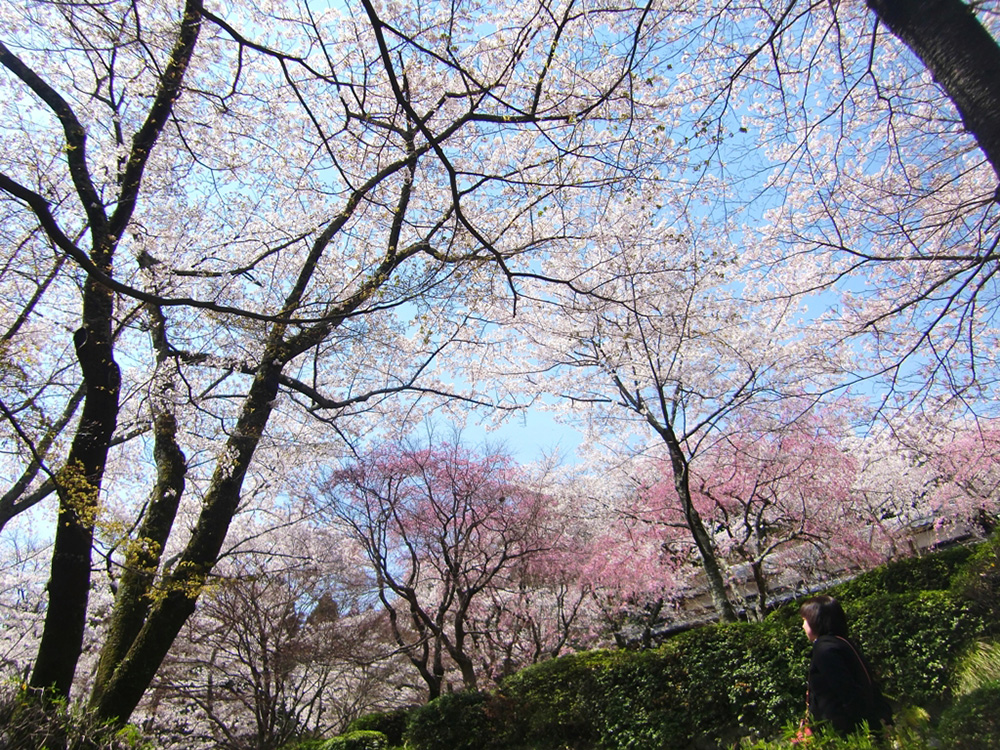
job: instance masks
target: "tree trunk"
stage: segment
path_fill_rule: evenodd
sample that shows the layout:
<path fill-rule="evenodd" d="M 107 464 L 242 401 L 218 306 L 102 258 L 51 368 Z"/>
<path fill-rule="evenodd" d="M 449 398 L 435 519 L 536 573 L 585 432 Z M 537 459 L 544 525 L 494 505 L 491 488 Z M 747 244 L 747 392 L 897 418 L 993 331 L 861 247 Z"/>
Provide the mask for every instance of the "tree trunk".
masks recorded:
<path fill-rule="evenodd" d="M 148 507 L 137 537 L 126 551 L 124 569 L 119 582 L 104 648 L 101 652 L 90 700 L 92 704 L 99 703 L 102 692 L 138 634 L 148 613 L 151 602 L 150 595 L 184 490 L 187 470 L 186 459 L 176 439 L 177 423 L 172 406 L 174 383 L 172 378 L 164 375 L 170 366 L 171 351 L 167 340 L 166 321 L 159 306 L 149 304 L 146 309 L 150 319 L 153 344 L 157 354 L 158 392 L 153 394 L 154 413 L 153 426 L 157 480 L 151 492 Z"/>
<path fill-rule="evenodd" d="M 81 417 L 69 454 L 57 480 L 60 505 L 49 583 L 46 619 L 30 684 L 36 688 L 54 687 L 59 694 L 68 695 L 82 648 L 90 583 L 92 542 L 100 492 L 110 444 L 119 413 L 120 370 L 114 358 L 113 324 L 114 294 L 92 275 L 88 275 L 83 292 L 82 326 L 73 337 L 86 391 Z M 132 139 L 129 157 L 118 176 L 119 192 L 112 217 L 105 214 L 108 202 L 93 185 L 86 156 L 87 132 L 63 97 L 1 43 L 0 61 L 44 102 L 62 124 L 68 170 L 86 216 L 92 243 L 89 261 L 107 278 L 113 277 L 113 261 L 118 241 L 128 225 L 138 201 L 142 178 L 150 155 L 180 93 L 182 81 L 197 40 L 201 14 L 201 0 L 186 0 L 183 22 L 146 119 Z M 17 187 L 21 198 L 31 206 L 54 245 L 65 248 L 69 241 L 55 226 L 47 199 Z"/>
<path fill-rule="evenodd" d="M 763 559 L 754 559 L 750 564 L 751 569 L 758 595 L 758 607 L 759 619 L 762 621 L 769 608 L 769 594 L 767 580 L 763 568 L 764 563 Z"/>
<path fill-rule="evenodd" d="M 1000 47 L 976 17 L 972 9 L 961 0 L 867 0 L 867 5 L 887 27 L 919 57 L 956 106 L 967 131 L 973 135 L 1000 179 Z"/>
<path fill-rule="evenodd" d="M 652 630 L 662 611 L 664 600 L 661 596 L 654 603 L 649 613 L 646 617 L 641 636 L 641 647 L 647 650 L 652 648 Z"/>
<path fill-rule="evenodd" d="M 465 690 L 474 691 L 478 689 L 478 681 L 474 662 L 469 656 L 465 649 L 466 637 L 465 624 L 468 602 L 465 602 L 454 616 L 454 631 L 455 635 L 453 644 L 449 644 L 447 638 L 444 639 L 450 655 L 459 667 L 463 680 Z"/>
<path fill-rule="evenodd" d="M 108 677 L 95 686 L 91 703 L 98 719 L 121 723 L 126 722 L 148 686 L 179 631 L 194 610 L 196 602 L 217 559 L 240 498 L 242 483 L 273 407 L 284 360 L 273 344 L 264 350 L 262 361 L 236 424 L 218 463 L 204 500 L 198 522 L 181 558 L 165 578 L 164 587 L 132 643 L 114 642 L 110 633 L 103 650 L 126 654 Z M 140 606 L 134 601 L 116 605 Z M 127 637 L 123 630 L 118 637 Z"/>
<path fill-rule="evenodd" d="M 158 465 L 158 478 L 151 497 L 148 511 L 133 547 L 126 554 L 125 569 L 120 580 L 105 645 L 102 650 L 90 700 L 93 705 L 99 703 L 105 686 L 109 683 L 117 666 L 124 659 L 129 648 L 140 631 L 150 608 L 151 600 L 150 595 L 164 547 L 170 534 L 185 484 L 186 465 L 184 455 L 175 441 L 176 421 L 172 413 L 161 413 L 156 416 L 154 424 L 155 438 L 154 454 Z"/>
<path fill-rule="evenodd" d="M 727 595 L 724 581 L 711 537 L 708 533 L 700 516 L 695 507 L 690 493 L 688 464 L 682 449 L 671 428 L 661 426 L 660 433 L 667 445 L 671 460 L 675 490 L 681 503 L 686 525 L 691 534 L 702 561 L 714 607 L 721 620 L 731 622 L 737 619 L 736 613 Z"/>
<path fill-rule="evenodd" d="M 399 615 L 391 600 L 387 595 L 384 580 L 379 572 L 379 597 L 386 609 L 394 639 L 400 650 L 415 668 L 428 687 L 428 701 L 440 696 L 443 669 L 431 669 L 431 639 L 422 621 L 413 611 L 414 605 L 412 599 L 404 598 L 410 609 L 410 617 L 416 631 L 422 635 L 417 644 L 408 641 L 399 625 Z"/>
<path fill-rule="evenodd" d="M 59 512 L 48 585 L 48 601 L 45 622 L 30 683 L 33 688 L 54 688 L 59 695 L 68 696 L 82 647 L 91 577 L 91 550 L 99 497 L 110 441 L 117 424 L 120 372 L 114 357 L 111 325 L 113 302 L 111 292 L 89 279 L 84 287 L 83 327 L 75 332 L 74 341 L 86 391 L 81 418 L 65 465 L 58 475 Z"/>

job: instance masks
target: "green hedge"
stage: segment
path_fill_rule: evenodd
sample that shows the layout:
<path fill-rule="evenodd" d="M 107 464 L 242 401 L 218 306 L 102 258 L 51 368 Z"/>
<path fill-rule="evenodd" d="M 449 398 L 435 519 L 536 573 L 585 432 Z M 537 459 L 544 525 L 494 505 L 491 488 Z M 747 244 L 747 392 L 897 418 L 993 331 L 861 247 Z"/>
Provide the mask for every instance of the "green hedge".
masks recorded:
<path fill-rule="evenodd" d="M 957 590 L 968 577 L 966 571 L 980 551 L 981 545 L 971 547 L 959 546 L 920 556 L 893 561 L 874 569 L 860 574 L 850 580 L 825 589 L 822 593 L 836 597 L 846 603 L 859 601 L 874 596 L 897 594 L 910 594 L 920 591 L 952 591 L 965 599 L 965 595 Z M 790 624 L 799 623 L 799 608 L 802 601 L 808 597 L 804 596 L 779 607 L 769 615 L 768 620 L 779 620 Z"/>
<path fill-rule="evenodd" d="M 773 731 L 801 711 L 804 701 L 803 677 L 805 673 L 804 649 L 799 634 L 765 624 L 710 626 L 685 633 L 654 650 L 633 654 L 610 670 L 606 677 L 605 706 L 598 747 L 617 750 L 627 748 L 683 747 L 697 741 L 715 743 L 734 742 L 740 735 Z"/>
<path fill-rule="evenodd" d="M 502 750 L 519 746 L 518 728 L 512 705 L 501 696 L 483 692 L 464 692 L 444 695 L 412 711 L 409 718 L 405 735 L 405 747 L 409 750 Z"/>
<path fill-rule="evenodd" d="M 709 626 L 680 634 L 658 648 L 645 651 L 595 651 L 549 661 L 524 670 L 504 681 L 499 695 L 461 694 L 440 699 L 414 715 L 406 738 L 413 750 L 433 750 L 444 747 L 493 748 L 527 747 L 536 750 L 648 750 L 734 744 L 744 737 L 771 737 L 804 712 L 804 686 L 810 646 L 798 626 L 780 618 L 772 621 Z M 886 693 L 899 702 L 940 708 L 948 700 L 951 669 L 980 624 L 964 603 L 945 590 L 880 596 L 845 603 L 855 636 L 878 669 Z M 494 723 L 497 715 L 506 715 L 508 723 Z M 419 732 L 413 727 L 419 716 Z"/>
<path fill-rule="evenodd" d="M 697 742 L 726 743 L 753 732 L 773 732 L 803 710 L 806 642 L 800 633 L 767 624 L 710 626 L 683 634 L 654 650 L 635 652 L 593 652 L 557 659 L 523 670 L 505 681 L 500 691 L 516 706 L 522 741 L 532 749 L 597 748 L 604 750 L 647 750 L 682 747 Z"/>
<path fill-rule="evenodd" d="M 409 714 L 411 709 L 401 708 L 392 711 L 378 712 L 364 715 L 350 722 L 347 728 L 347 732 L 362 731 L 377 731 L 385 735 L 390 746 L 398 747 L 403 745 L 405 731 Z"/>
<path fill-rule="evenodd" d="M 382 732 L 363 730 L 357 730 L 331 738 L 321 745 L 320 750 L 387 750 L 389 744 L 386 737 Z"/>
<path fill-rule="evenodd" d="M 952 588 L 956 595 L 967 601 L 972 610 L 984 623 L 984 637 L 1000 637 L 1000 530 L 986 542 L 978 546 L 960 574 L 955 577 Z"/>
<path fill-rule="evenodd" d="M 685 690 L 688 695 L 693 737 L 710 736 L 722 740 L 741 734 L 774 732 L 790 719 L 801 714 L 804 709 L 804 685 L 808 656 L 808 643 L 798 625 L 790 630 L 779 623 L 764 623 L 724 625 L 684 634 L 671 643 L 684 667 Z M 704 691 L 710 691 L 717 696 L 714 701 L 705 701 Z"/>
<path fill-rule="evenodd" d="M 597 684 L 601 694 L 595 700 L 592 725 L 595 739 L 594 746 L 604 748 L 651 748 L 662 747 L 665 736 L 688 736 L 691 724 L 684 706 L 690 702 L 683 691 L 683 666 L 674 650 L 657 649 L 648 651 L 623 654 L 624 658 L 609 661 L 597 676 Z"/>
<path fill-rule="evenodd" d="M 898 703 L 935 707 L 941 705 L 950 698 L 951 672 L 966 646 L 982 629 L 982 620 L 971 611 L 968 603 L 945 591 L 927 591 L 908 594 L 873 596 L 859 602 L 845 602 L 853 636 L 861 644 L 880 677 L 884 692 Z"/>
<path fill-rule="evenodd" d="M 602 683 L 601 674 L 612 664 L 628 658 L 625 652 L 597 650 L 566 656 L 540 663 L 524 669 L 506 679 L 501 687 L 501 692 L 516 708 L 519 732 L 534 749 L 541 750 L 559 750 L 563 748 L 592 747 L 597 738 L 597 729 L 594 719 L 602 710 L 605 702 L 606 690 Z"/>
<path fill-rule="evenodd" d="M 975 551 L 975 547 L 957 546 L 924 555 L 897 560 L 858 575 L 850 580 L 832 587 L 823 592 L 846 601 L 850 601 L 888 594 L 907 594 L 919 591 L 946 591 L 951 589 L 957 576 L 961 575 Z"/>

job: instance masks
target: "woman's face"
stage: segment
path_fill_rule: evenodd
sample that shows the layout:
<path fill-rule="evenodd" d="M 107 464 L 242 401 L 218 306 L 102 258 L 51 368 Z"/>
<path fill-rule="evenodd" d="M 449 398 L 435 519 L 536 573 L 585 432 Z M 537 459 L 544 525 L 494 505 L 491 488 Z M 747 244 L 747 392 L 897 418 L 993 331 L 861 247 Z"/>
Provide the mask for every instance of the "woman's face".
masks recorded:
<path fill-rule="evenodd" d="M 811 642 L 815 641 L 816 637 L 815 633 L 812 630 L 807 620 L 803 618 L 803 624 L 802 626 L 808 640 Z"/>

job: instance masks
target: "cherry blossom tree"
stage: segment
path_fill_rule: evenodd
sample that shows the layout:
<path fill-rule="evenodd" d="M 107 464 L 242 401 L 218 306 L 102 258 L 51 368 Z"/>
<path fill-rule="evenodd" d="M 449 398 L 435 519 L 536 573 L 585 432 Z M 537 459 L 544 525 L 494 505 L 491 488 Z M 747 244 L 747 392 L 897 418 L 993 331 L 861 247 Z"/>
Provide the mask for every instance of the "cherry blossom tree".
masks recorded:
<path fill-rule="evenodd" d="M 996 105 L 1000 98 L 1000 46 L 976 16 L 976 8 L 958 0 L 926 0 L 914 4 L 893 0 L 868 0 L 867 5 L 890 31 L 917 55 L 957 109 L 965 129 L 974 136 L 998 178 L 1000 178 L 1000 115 Z"/>
<path fill-rule="evenodd" d="M 796 306 L 754 306 L 752 298 L 741 295 L 741 283 L 728 272 L 739 267 L 732 250 L 715 244 L 716 235 L 692 223 L 671 225 L 652 194 L 637 194 L 608 209 L 582 243 L 577 257 L 555 257 L 542 268 L 545 280 L 517 319 L 506 321 L 529 346 L 525 355 L 511 361 L 510 370 L 561 395 L 589 424 L 591 439 L 625 458 L 650 451 L 666 455 L 678 507 L 707 579 L 717 613 L 726 620 L 735 618 L 714 540 L 691 491 L 691 463 L 704 446 L 717 439 L 743 411 L 773 410 L 796 389 L 799 394 L 826 388 L 827 375 L 839 368 L 837 347 L 820 349 L 798 334 Z"/>
<path fill-rule="evenodd" d="M 995 420 L 973 419 L 954 408 L 915 416 L 895 430 L 886 439 L 898 454 L 904 456 L 915 474 L 922 479 L 921 491 L 908 508 L 909 526 L 932 523 L 936 534 L 945 538 L 972 533 L 985 537 L 995 528 L 1000 502 L 997 491 L 1000 486 L 998 435 Z"/>
<path fill-rule="evenodd" d="M 935 433 L 935 450 L 927 457 L 935 473 L 942 481 L 934 500 L 943 509 L 948 509 L 962 522 L 975 525 L 981 535 L 989 535 L 996 528 L 1000 504 L 1000 435 L 995 424 L 957 424 L 950 430 Z"/>
<path fill-rule="evenodd" d="M 843 439 L 851 427 L 843 417 L 828 407 L 818 411 L 795 409 L 793 403 L 773 421 L 763 421 L 757 416 L 731 421 L 725 434 L 700 453 L 692 466 L 692 486 L 716 534 L 717 543 L 731 568 L 744 570 L 755 594 L 747 600 L 760 615 L 767 612 L 775 584 L 796 586 L 800 581 L 774 581 L 783 573 L 808 565 L 832 570 L 876 564 L 882 559 L 872 550 L 864 521 L 853 493 L 858 463 L 844 450 Z"/>
<path fill-rule="evenodd" d="M 579 242 L 579 264 L 557 257 L 538 274 L 557 286 L 536 292 L 539 304 L 560 311 L 520 326 L 521 335 L 541 344 L 513 370 L 536 380 L 567 367 L 603 373 L 614 387 L 609 391 L 565 381 L 555 388 L 581 405 L 616 404 L 648 424 L 670 450 L 673 476 L 719 612 L 732 616 L 712 539 L 690 495 L 689 464 L 712 435 L 726 434 L 728 420 L 745 410 L 764 409 L 799 379 L 814 398 L 837 386 L 874 378 L 874 402 L 906 409 L 920 394 L 946 393 L 983 414 L 995 404 L 995 353 L 992 307 L 996 175 L 990 164 L 989 126 L 969 124 L 996 82 L 988 71 L 997 46 L 962 3 L 940 4 L 948 30 L 946 59 L 924 54 L 931 38 L 918 28 L 925 19 L 888 20 L 897 4 L 870 4 L 892 30 L 926 60 L 927 71 L 858 4 L 803 5 L 794 2 L 705 7 L 671 27 L 680 49 L 673 75 L 661 69 L 654 85 L 687 93 L 693 105 L 663 124 L 663 138 L 683 138 L 686 157 L 662 170 L 663 187 L 635 189 L 595 218 L 598 228 Z M 968 58 L 958 56 L 961 15 L 975 27 L 981 69 L 968 76 Z M 605 417 L 593 434 L 596 440 L 613 434 L 635 451 L 646 447 L 626 426 Z M 988 156 L 970 150 L 968 136 L 953 115 L 955 102 Z M 952 78 L 941 90 L 931 77 L 947 67 Z M 658 297 L 636 281 L 656 276 Z M 963 109 L 963 89 L 980 104 Z M 665 248 L 685 247 L 687 259 Z M 590 320 L 575 313 L 589 305 Z"/>
<path fill-rule="evenodd" d="M 466 688 L 475 689 L 481 684 L 475 651 L 474 613 L 482 601 L 505 589 L 520 566 L 552 545 L 546 524 L 546 496 L 532 488 L 504 455 L 489 452 L 479 455 L 455 443 L 425 448 L 411 448 L 383 445 L 335 472 L 317 501 L 330 522 L 347 533 L 362 550 L 377 585 L 379 600 L 387 612 L 396 643 L 418 671 L 432 699 L 441 693 L 452 664 L 456 667 Z"/>
<path fill-rule="evenodd" d="M 954 404 L 931 413 L 911 415 L 907 421 L 879 429 L 877 425 L 860 434 L 842 440 L 842 446 L 858 464 L 851 492 L 855 497 L 853 508 L 858 515 L 859 533 L 867 533 L 869 546 L 882 558 L 895 558 L 921 553 L 925 547 L 970 536 L 984 536 L 991 532 L 997 514 L 996 483 L 997 455 L 993 444 L 995 433 L 993 420 L 970 416 Z"/>
<path fill-rule="evenodd" d="M 858 470 L 852 490 L 858 498 L 857 508 L 862 512 L 862 525 L 870 531 L 873 545 L 880 547 L 885 558 L 896 558 L 919 552 L 911 530 L 925 526 L 929 517 L 930 497 L 934 491 L 935 482 L 929 467 L 917 452 L 903 444 L 891 430 L 881 429 L 845 441 L 845 447 L 858 463 Z"/>
<path fill-rule="evenodd" d="M 588 405 L 616 403 L 649 425 L 671 449 L 674 477 L 719 611 L 729 613 L 709 536 L 686 487 L 689 464 L 707 435 L 726 433 L 725 421 L 742 410 L 763 408 L 798 378 L 815 398 L 835 387 L 864 381 L 876 404 L 906 409 L 919 397 L 945 393 L 978 413 L 989 413 L 996 401 L 993 253 L 996 242 L 996 171 L 992 160 L 996 77 L 991 72 L 1000 52 L 991 34 L 997 16 L 989 6 L 968 7 L 959 2 L 804 5 L 794 2 L 704 5 L 663 31 L 679 52 L 658 70 L 650 85 L 688 98 L 691 105 L 663 118 L 657 136 L 678 144 L 677 160 L 660 165 L 660 185 L 638 186 L 595 214 L 595 229 L 577 240 L 577 264 L 563 254 L 527 276 L 554 284 L 533 295 L 554 312 L 518 326 L 519 335 L 540 345 L 513 370 L 534 384 L 559 369 L 566 380 L 551 389 Z M 613 435 L 636 451 L 646 447 L 622 422 L 606 418 L 592 434 L 595 441 Z M 610 394 L 590 385 L 570 384 L 566 366 L 603 373 L 614 386 Z M 659 299 L 640 308 L 653 294 L 622 288 L 658 273 Z M 657 327 L 688 336 L 684 351 L 659 337 Z M 718 374 L 729 378 L 729 391 L 706 387 Z M 682 426 L 672 437 L 663 427 L 675 417 Z M 705 422 L 687 404 L 702 402 Z M 701 351 L 703 373 L 690 366 Z M 590 321 L 576 312 L 590 305 Z M 687 258 L 666 248 L 685 247 Z M 682 362 L 689 374 L 678 382 Z M 639 392 L 650 381 L 653 395 Z"/>
<path fill-rule="evenodd" d="M 592 584 L 602 615 L 601 628 L 612 635 L 618 646 L 640 645 L 646 648 L 652 646 L 654 630 L 665 620 L 685 617 L 680 611 L 685 598 L 690 598 L 697 587 L 696 578 L 703 569 L 698 552 L 677 501 L 669 462 L 641 455 L 630 459 L 588 464 L 586 478 L 578 481 L 577 503 L 590 506 L 583 534 L 590 555 L 582 560 L 584 579 Z"/>
<path fill-rule="evenodd" d="M 470 608 L 469 627 L 477 660 L 485 677 L 496 682 L 524 667 L 562 654 L 567 651 L 596 646 L 600 641 L 595 629 L 594 589 L 579 574 L 577 557 L 568 555 L 558 557 L 539 554 L 536 560 L 522 564 L 486 591 L 476 607 Z"/>
<path fill-rule="evenodd" d="M 793 1 L 708 8 L 692 25 L 690 78 L 704 161 L 704 211 L 739 226 L 730 236 L 744 248 L 749 285 L 762 300 L 786 301 L 791 297 L 808 298 L 817 312 L 811 321 L 826 339 L 854 339 L 858 358 L 848 379 L 871 378 L 889 413 L 921 400 L 950 393 L 978 413 L 989 414 L 996 399 L 994 260 L 997 246 L 997 112 L 1000 48 L 997 44 L 998 16 L 993 4 L 943 1 L 805 4 Z"/>
<path fill-rule="evenodd" d="M 394 647 L 376 612 L 363 603 L 367 586 L 358 589 L 358 570 L 329 558 L 339 547 L 320 548 L 331 539 L 309 540 L 306 525 L 299 524 L 292 534 L 286 529 L 284 544 L 272 539 L 266 555 L 259 544 L 253 553 L 242 553 L 221 562 L 196 614 L 190 618 L 154 681 L 150 695 L 139 710 L 164 739 L 173 731 L 192 743 L 199 736 L 211 746 L 236 750 L 277 748 L 304 734 L 337 734 L 361 711 L 381 708 L 392 690 L 398 666 L 391 657 Z"/>
<path fill-rule="evenodd" d="M 125 722 L 196 605 L 246 489 L 277 456 L 335 433 L 349 442 L 377 427 L 390 430 L 454 391 L 430 377 L 430 365 L 455 339 L 477 335 L 469 300 L 513 293 L 510 260 L 564 237 L 587 212 L 583 196 L 631 179 L 647 157 L 630 147 L 631 125 L 651 112 L 632 84 L 650 64 L 655 25 L 649 7 L 587 1 L 583 6 L 515 3 L 485 12 L 474 6 L 317 8 L 305 3 L 213 5 L 190 0 L 178 7 L 141 3 L 38 3 L 4 7 L 1 57 L 6 159 L 0 177 L 5 238 L 3 296 L 18 303 L 4 310 L 4 376 L 19 379 L 23 396 L 4 401 L 5 508 L 12 512 L 55 489 L 60 505 L 43 635 L 30 683 L 68 693 L 81 652 L 94 540 L 103 507 L 127 487 L 135 506 L 115 551 L 117 597 L 89 701 L 99 717 Z M 197 510 L 188 529 L 174 523 L 187 503 Z M 412 394 L 406 407 L 388 406 L 403 391 Z M 23 258 L 39 272 L 19 274 Z"/>
<path fill-rule="evenodd" d="M 521 668 L 557 656 L 565 652 L 605 646 L 612 642 L 627 603 L 648 593 L 651 583 L 662 584 L 663 574 L 649 577 L 623 524 L 604 507 L 599 507 L 587 493 L 584 480 L 571 474 L 546 485 L 545 548 L 515 562 L 470 609 L 470 630 L 483 674 L 496 681 Z M 610 484 L 602 483 L 605 493 Z"/>
<path fill-rule="evenodd" d="M 0 549 L 2 553 L 0 568 L 0 608 L 4 612 L 0 625 L 0 672 L 6 680 L 17 676 L 23 680 L 28 676 L 43 619 L 44 601 L 42 597 L 45 581 L 45 561 L 51 553 L 45 545 L 41 545 L 28 534 L 18 530 L 0 538 Z"/>

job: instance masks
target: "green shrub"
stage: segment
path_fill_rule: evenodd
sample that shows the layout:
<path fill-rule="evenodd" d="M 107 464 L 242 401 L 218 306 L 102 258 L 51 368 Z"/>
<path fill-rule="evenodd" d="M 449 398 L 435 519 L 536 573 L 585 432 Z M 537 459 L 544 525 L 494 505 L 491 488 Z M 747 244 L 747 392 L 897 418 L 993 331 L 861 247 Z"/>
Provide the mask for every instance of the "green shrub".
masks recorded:
<path fill-rule="evenodd" d="M 1000 532 L 995 532 L 990 539 L 978 546 L 962 570 L 955 578 L 952 589 L 956 595 L 968 601 L 971 611 L 980 618 L 984 626 L 982 636 L 1000 636 Z"/>
<path fill-rule="evenodd" d="M 892 561 L 872 570 L 861 573 L 850 580 L 830 587 L 818 593 L 828 594 L 845 602 L 858 601 L 873 596 L 883 596 L 889 594 L 910 594 L 920 591 L 951 591 L 964 598 L 964 593 L 958 590 L 967 576 L 967 570 L 981 552 L 983 545 L 971 546 L 958 546 L 918 556 Z M 768 615 L 768 620 L 777 620 L 790 625 L 800 623 L 799 608 L 807 596 L 803 596 L 778 607 Z"/>
<path fill-rule="evenodd" d="M 749 624 L 742 623 L 701 629 L 684 634 L 673 642 L 679 662 L 685 666 L 681 681 L 684 710 L 690 724 L 690 735 L 685 739 L 705 738 L 720 743 L 734 740 L 741 735 L 761 736 L 775 733 L 784 724 L 804 711 L 805 682 L 808 654 L 808 643 L 798 628 L 790 630 L 777 623 Z"/>
<path fill-rule="evenodd" d="M 742 735 L 773 733 L 804 708 L 807 642 L 800 631 L 767 624 L 707 626 L 675 637 L 657 649 L 637 652 L 596 652 L 557 659 L 526 669 L 505 681 L 502 691 L 517 705 L 525 745 L 536 750 L 556 750 L 562 748 L 599 748 L 603 750 L 646 750 L 731 741 Z"/>
<path fill-rule="evenodd" d="M 949 750 L 995 750 L 1000 748 L 1000 681 L 994 681 L 958 698 L 942 715 L 939 728 L 942 741 Z"/>
<path fill-rule="evenodd" d="M 600 674 L 612 664 L 629 658 L 628 653 L 602 650 L 569 655 L 530 666 L 507 678 L 501 686 L 501 691 L 516 707 L 518 727 L 527 744 L 537 750 L 554 750 L 567 747 L 591 747 L 597 740 L 595 721 L 608 706 L 607 688 Z"/>
<path fill-rule="evenodd" d="M 747 624 L 738 629 L 739 639 L 735 662 L 730 668 L 729 675 L 708 674 L 705 678 L 729 684 L 728 692 L 734 715 L 735 726 L 755 735 L 775 732 L 792 717 L 800 716 L 805 708 L 805 684 L 809 654 L 809 644 L 797 623 L 791 631 L 774 623 Z"/>
<path fill-rule="evenodd" d="M 981 628 L 978 618 L 970 614 L 967 604 L 947 592 L 929 591 L 902 595 L 873 596 L 859 602 L 845 601 L 844 606 L 848 616 L 853 637 L 860 643 L 869 658 L 887 696 L 899 703 L 939 707 L 950 695 L 951 673 L 964 647 Z"/>
<path fill-rule="evenodd" d="M 322 743 L 319 750 L 386 750 L 389 746 L 386 736 L 381 732 L 365 730 L 356 730 L 331 738 Z"/>
<path fill-rule="evenodd" d="M 320 738 L 298 738 L 290 741 L 282 745 L 280 750 L 322 750 L 327 740 Z"/>
<path fill-rule="evenodd" d="M 648 651 L 624 652 L 621 659 L 608 660 L 595 675 L 597 692 L 594 697 L 595 708 L 590 714 L 590 732 L 578 731 L 578 737 L 593 737 L 593 746 L 608 750 L 638 749 L 670 747 L 667 738 L 689 738 L 692 732 L 687 706 L 689 702 L 684 681 L 684 670 L 676 649 L 669 645 Z"/>
<path fill-rule="evenodd" d="M 389 745 L 394 747 L 403 745 L 403 739 L 409 714 L 412 709 L 401 708 L 392 711 L 376 712 L 358 717 L 348 725 L 347 732 L 366 730 L 380 732 L 385 735 Z"/>
<path fill-rule="evenodd" d="M 832 587 L 824 592 L 844 601 L 857 600 L 876 595 L 912 593 L 916 591 L 946 591 L 952 588 L 956 576 L 960 575 L 976 548 L 957 546 L 935 552 L 893 561 L 872 570 L 860 574 L 851 580 Z"/>
<path fill-rule="evenodd" d="M 410 750 L 504 750 L 517 745 L 517 726 L 510 702 L 501 697 L 482 692 L 471 691 L 444 695 L 413 711 L 408 722 L 405 737 L 405 746 Z"/>

